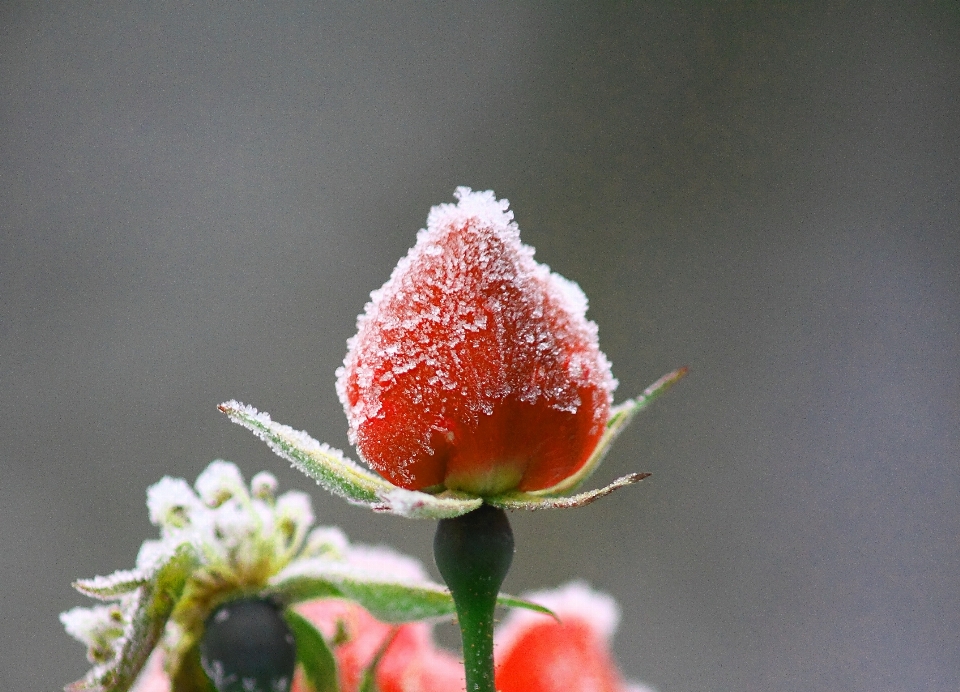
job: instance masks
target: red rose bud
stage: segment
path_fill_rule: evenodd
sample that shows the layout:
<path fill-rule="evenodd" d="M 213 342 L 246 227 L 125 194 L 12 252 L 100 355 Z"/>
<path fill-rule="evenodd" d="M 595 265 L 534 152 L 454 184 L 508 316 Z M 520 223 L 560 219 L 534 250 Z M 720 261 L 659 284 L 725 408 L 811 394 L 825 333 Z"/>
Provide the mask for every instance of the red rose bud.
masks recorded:
<path fill-rule="evenodd" d="M 397 486 L 413 490 L 449 488 L 486 496 L 511 490 L 530 491 L 548 488 L 575 473 L 587 460 L 604 430 L 615 386 L 608 361 L 598 346 L 596 325 L 585 318 L 587 300 L 578 286 L 533 260 L 533 249 L 522 244 L 506 200 L 496 200 L 493 193 L 457 188 L 458 205 L 443 204 L 431 209 L 426 229 L 419 232 L 416 245 L 395 268 L 388 282 L 371 296 L 338 374 L 337 390 L 349 420 L 351 440 L 371 467 Z"/>

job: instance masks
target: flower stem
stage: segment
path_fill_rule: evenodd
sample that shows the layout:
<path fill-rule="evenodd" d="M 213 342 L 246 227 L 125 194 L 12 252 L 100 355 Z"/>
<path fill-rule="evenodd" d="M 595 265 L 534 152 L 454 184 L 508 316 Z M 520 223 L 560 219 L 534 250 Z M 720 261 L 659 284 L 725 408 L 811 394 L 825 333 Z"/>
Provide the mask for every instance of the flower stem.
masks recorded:
<path fill-rule="evenodd" d="M 456 608 L 462 637 L 464 662 L 468 692 L 494 692 L 493 624 L 497 595 L 511 564 L 514 550 L 513 534 L 506 515 L 503 510 L 484 504 L 478 509 L 456 518 L 440 520 L 434 540 L 434 556 L 439 571 L 450 589 Z"/>

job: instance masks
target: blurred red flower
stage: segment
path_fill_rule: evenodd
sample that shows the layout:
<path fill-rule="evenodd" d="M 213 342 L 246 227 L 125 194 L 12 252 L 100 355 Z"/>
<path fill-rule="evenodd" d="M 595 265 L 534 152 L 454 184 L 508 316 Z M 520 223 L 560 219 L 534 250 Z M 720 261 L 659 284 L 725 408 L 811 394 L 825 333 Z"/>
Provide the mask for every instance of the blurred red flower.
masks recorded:
<path fill-rule="evenodd" d="M 649 688 L 625 681 L 612 658 L 610 645 L 619 616 L 618 608 L 611 597 L 591 590 L 581 583 L 574 583 L 560 589 L 527 595 L 531 599 L 552 609 L 561 620 L 526 610 L 512 610 L 496 632 L 496 686 L 499 692 L 652 692 Z M 341 600 L 325 599 L 307 602 L 296 609 L 319 629 L 330 644 L 337 662 L 341 692 L 357 692 L 366 672 L 373 664 L 376 687 L 381 692 L 461 692 L 466 688 L 461 660 L 435 645 L 430 625 L 423 623 L 392 625 L 378 621 L 359 605 Z M 134 692 L 170 692 L 170 682 L 162 668 L 162 660 L 156 653 L 135 686 Z M 313 692 L 298 669 L 290 692 Z"/>
<path fill-rule="evenodd" d="M 572 583 L 561 589 L 526 595 L 529 599 L 551 608 L 561 621 L 534 612 L 517 610 L 511 612 L 496 634 L 496 685 L 498 692 L 651 692 L 649 688 L 633 683 L 625 682 L 612 657 L 611 640 L 619 619 L 619 608 L 610 596 L 592 591 L 583 583 Z"/>
<path fill-rule="evenodd" d="M 598 347 L 596 325 L 585 318 L 587 300 L 578 286 L 534 261 L 532 249 L 522 244 L 506 200 L 497 201 L 492 193 L 457 188 L 458 204 L 434 206 L 414 248 L 398 264 L 387 283 L 373 294 L 358 322 L 358 333 L 348 341 L 348 353 L 338 373 L 337 389 L 349 419 L 351 439 L 368 464 L 393 484 L 412 490 L 458 489 L 478 495 L 493 495 L 512 490 L 529 491 L 549 488 L 575 473 L 587 460 L 605 428 L 615 385 L 608 361 Z"/>

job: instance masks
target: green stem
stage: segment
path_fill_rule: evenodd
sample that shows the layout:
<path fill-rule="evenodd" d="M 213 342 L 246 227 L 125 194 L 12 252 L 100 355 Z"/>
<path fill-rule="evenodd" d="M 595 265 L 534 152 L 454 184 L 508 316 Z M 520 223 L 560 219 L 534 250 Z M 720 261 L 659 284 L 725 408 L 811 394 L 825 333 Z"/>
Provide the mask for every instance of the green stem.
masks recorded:
<path fill-rule="evenodd" d="M 450 589 L 456 608 L 462 637 L 464 662 L 468 692 L 494 692 L 493 625 L 497 595 L 511 564 L 514 548 L 513 534 L 504 511 L 484 504 L 478 509 L 456 518 L 440 520 L 434 540 L 434 553 L 437 567 Z"/>

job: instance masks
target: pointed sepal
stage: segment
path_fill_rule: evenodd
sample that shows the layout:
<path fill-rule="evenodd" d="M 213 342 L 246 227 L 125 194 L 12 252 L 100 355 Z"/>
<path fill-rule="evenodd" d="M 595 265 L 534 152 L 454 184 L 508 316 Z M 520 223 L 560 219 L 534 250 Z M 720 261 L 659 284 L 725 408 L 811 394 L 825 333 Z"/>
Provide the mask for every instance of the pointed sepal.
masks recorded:
<path fill-rule="evenodd" d="M 563 495 L 574 490 L 583 484 L 598 468 L 615 440 L 638 413 L 647 407 L 687 374 L 689 367 L 682 367 L 663 376 L 646 388 L 641 395 L 613 407 L 604 432 L 587 462 L 575 473 L 554 486 L 542 490 L 532 491 L 525 494 L 535 496 L 554 497 Z M 575 504 L 561 506 L 581 506 Z"/>
<path fill-rule="evenodd" d="M 236 401 L 222 403 L 218 408 L 234 422 L 250 430 L 261 439 L 278 455 L 290 462 L 293 466 L 313 479 L 326 490 L 355 504 L 366 506 L 375 511 L 391 513 L 410 518 L 447 518 L 462 515 L 480 506 L 481 501 L 477 498 L 451 492 L 438 495 L 401 489 L 360 466 L 335 449 L 314 439 L 307 433 L 273 421 L 268 414 Z"/>
<path fill-rule="evenodd" d="M 144 570 L 134 570 L 121 570 L 107 576 L 98 576 L 91 579 L 80 579 L 73 583 L 74 588 L 81 593 L 90 597 L 106 601 L 116 600 L 135 591 L 149 581 L 149 576 Z"/>
<path fill-rule="evenodd" d="M 570 496 L 554 497 L 540 495 L 532 493 L 518 493 L 506 494 L 486 499 L 487 504 L 506 510 L 521 510 L 534 511 L 544 509 L 561 509 L 585 506 L 623 487 L 637 483 L 650 476 L 650 473 L 634 473 L 621 477 L 604 487 Z"/>

